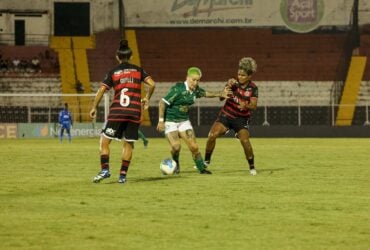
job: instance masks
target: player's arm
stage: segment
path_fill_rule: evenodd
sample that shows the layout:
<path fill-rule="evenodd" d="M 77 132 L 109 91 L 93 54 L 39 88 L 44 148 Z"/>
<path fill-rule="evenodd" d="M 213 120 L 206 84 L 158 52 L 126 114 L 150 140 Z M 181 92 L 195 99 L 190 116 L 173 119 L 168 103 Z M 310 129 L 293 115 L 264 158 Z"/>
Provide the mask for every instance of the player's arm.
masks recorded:
<path fill-rule="evenodd" d="M 249 102 L 244 102 L 240 103 L 239 107 L 242 109 L 256 110 L 257 108 L 257 102 L 258 98 L 256 97 L 251 97 Z"/>
<path fill-rule="evenodd" d="M 230 89 L 226 87 L 221 91 L 214 92 L 206 91 L 205 93 L 205 97 L 209 98 L 218 97 L 221 99 L 222 97 L 222 99 L 229 98 L 232 93 Z"/>
<path fill-rule="evenodd" d="M 141 100 L 141 101 L 143 105 L 144 109 L 148 109 L 149 105 L 149 102 L 152 95 L 155 89 L 155 84 L 154 80 L 150 77 L 148 77 L 144 82 L 148 87 L 145 97 L 142 99 Z"/>
<path fill-rule="evenodd" d="M 94 119 L 96 116 L 97 108 L 104 94 L 107 89 L 108 88 L 104 85 L 101 85 L 96 94 L 94 100 L 93 105 L 89 113 L 91 118 Z"/>
<path fill-rule="evenodd" d="M 227 98 L 228 98 L 230 98 L 233 94 L 232 88 L 236 85 L 237 81 L 235 78 L 230 78 L 227 82 L 224 88 L 225 89 L 223 90 L 228 92 L 228 94 Z M 220 97 L 220 101 L 224 101 L 222 100 L 227 99 L 224 97 Z"/>
<path fill-rule="evenodd" d="M 163 132 L 165 128 L 164 121 L 165 123 L 164 117 L 167 104 L 162 100 L 164 99 L 161 99 L 159 103 L 158 112 L 159 115 L 157 129 L 159 132 Z"/>

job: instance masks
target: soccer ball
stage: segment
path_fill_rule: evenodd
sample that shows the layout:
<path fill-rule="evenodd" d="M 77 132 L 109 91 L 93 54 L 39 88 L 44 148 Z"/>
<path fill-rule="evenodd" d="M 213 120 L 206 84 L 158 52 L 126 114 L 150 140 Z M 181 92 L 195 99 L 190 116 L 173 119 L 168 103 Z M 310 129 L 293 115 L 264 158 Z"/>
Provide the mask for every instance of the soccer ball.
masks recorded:
<path fill-rule="evenodd" d="M 175 161 L 171 159 L 164 159 L 160 164 L 160 169 L 162 173 L 162 174 L 166 175 L 170 175 L 174 174 L 175 171 L 177 167 L 177 165 Z"/>

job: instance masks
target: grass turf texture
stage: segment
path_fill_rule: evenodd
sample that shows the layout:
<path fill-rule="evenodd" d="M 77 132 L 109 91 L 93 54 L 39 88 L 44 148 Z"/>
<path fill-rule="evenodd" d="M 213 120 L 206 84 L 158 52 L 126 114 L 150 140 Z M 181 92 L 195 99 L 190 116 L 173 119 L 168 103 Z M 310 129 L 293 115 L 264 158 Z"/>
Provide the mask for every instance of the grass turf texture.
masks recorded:
<path fill-rule="evenodd" d="M 236 139 L 218 139 L 211 167 L 213 175 L 199 175 L 194 169 L 190 154 L 184 144 L 180 158 L 182 170 L 181 176 L 162 176 L 159 169 L 160 160 L 169 157 L 169 146 L 165 139 L 150 139 L 149 148 L 145 150 L 141 142 L 136 143 L 127 183 L 123 185 L 117 183 L 120 160 L 121 143 L 115 141 L 111 145 L 111 178 L 99 184 L 91 183 L 92 178 L 99 170 L 98 139 L 80 139 L 74 138 L 71 144 L 45 139 L 0 140 L 1 163 L 0 216 L 0 249 L 370 249 L 370 139 L 252 139 L 256 157 L 256 164 L 259 174 L 254 177 L 249 175 L 241 146 Z M 203 154 L 206 139 L 197 139 Z"/>

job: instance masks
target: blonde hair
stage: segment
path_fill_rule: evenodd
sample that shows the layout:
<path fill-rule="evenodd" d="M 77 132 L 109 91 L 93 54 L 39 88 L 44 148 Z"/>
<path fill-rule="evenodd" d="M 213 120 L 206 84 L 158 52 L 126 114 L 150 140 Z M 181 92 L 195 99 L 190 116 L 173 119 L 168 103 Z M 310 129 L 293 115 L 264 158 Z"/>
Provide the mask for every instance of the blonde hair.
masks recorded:
<path fill-rule="evenodd" d="M 187 74 L 188 76 L 193 75 L 197 75 L 201 77 L 202 77 L 202 73 L 200 69 L 197 67 L 190 67 L 189 69 L 188 67 Z"/>
<path fill-rule="evenodd" d="M 249 57 L 244 57 L 240 59 L 239 64 L 239 69 L 241 69 L 245 71 L 248 75 L 255 73 L 257 70 L 257 64 L 255 60 L 253 58 Z"/>

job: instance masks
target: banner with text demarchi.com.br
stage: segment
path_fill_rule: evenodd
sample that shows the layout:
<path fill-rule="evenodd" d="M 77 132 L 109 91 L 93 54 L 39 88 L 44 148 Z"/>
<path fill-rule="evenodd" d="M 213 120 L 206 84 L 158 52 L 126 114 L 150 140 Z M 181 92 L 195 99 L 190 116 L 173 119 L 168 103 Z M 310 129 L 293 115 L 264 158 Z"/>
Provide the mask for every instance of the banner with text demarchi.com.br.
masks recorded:
<path fill-rule="evenodd" d="M 352 1 L 340 0 L 150 0 L 125 0 L 125 23 L 127 27 L 236 27 L 245 26 L 249 27 L 268 26 L 285 26 L 298 32 L 305 32 L 322 25 L 348 25 L 352 6 Z"/>

